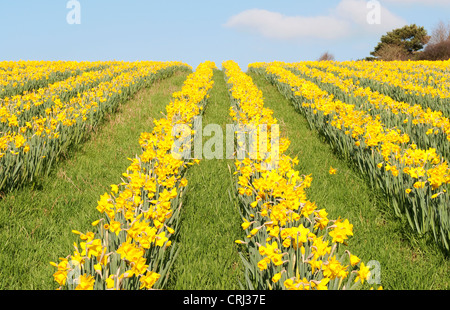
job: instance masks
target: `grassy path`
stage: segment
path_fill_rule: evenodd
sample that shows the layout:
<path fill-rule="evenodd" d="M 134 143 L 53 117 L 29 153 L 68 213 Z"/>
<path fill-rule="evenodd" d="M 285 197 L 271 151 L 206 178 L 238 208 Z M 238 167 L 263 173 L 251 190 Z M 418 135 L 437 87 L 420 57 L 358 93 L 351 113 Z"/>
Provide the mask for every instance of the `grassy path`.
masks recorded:
<path fill-rule="evenodd" d="M 149 88 L 141 91 L 131 100 L 120 107 L 118 111 L 107 119 L 86 143 L 71 152 L 68 159 L 58 164 L 53 174 L 41 180 L 39 185 L 32 188 L 26 188 L 12 193 L 0 201 L 0 289 L 53 289 L 57 287 L 51 274 L 56 270 L 48 263 L 73 252 L 73 241 L 78 241 L 78 237 L 70 232 L 73 229 L 85 232 L 91 229 L 90 223 L 98 218 L 97 203 L 101 195 L 110 190 L 110 185 L 119 183 L 122 173 L 125 172 L 130 162 L 127 158 L 132 158 L 141 151 L 138 141 L 141 132 L 153 130 L 153 119 L 162 117 L 161 113 L 169 103 L 173 92 L 180 90 L 188 73 L 184 72 L 156 83 Z"/>
<path fill-rule="evenodd" d="M 408 230 L 406 225 L 396 218 L 384 199 L 369 188 L 363 178 L 351 168 L 347 162 L 339 158 L 315 130 L 311 130 L 306 120 L 278 90 L 261 76 L 251 73 L 254 82 L 263 92 L 266 106 L 274 111 L 274 116 L 279 120 L 281 135 L 287 135 L 291 142 L 288 152 L 292 156 L 299 156 L 299 165 L 295 168 L 303 174 L 312 174 L 313 179 L 312 186 L 308 191 L 308 197 L 311 201 L 315 201 L 320 208 L 325 208 L 329 214 L 329 218 L 336 218 L 340 216 L 348 219 L 354 226 L 354 235 L 350 240 L 348 249 L 360 257 L 363 261 L 376 260 L 380 263 L 381 271 L 381 284 L 386 289 L 408 290 L 435 289 L 450 289 L 450 260 L 432 243 L 427 240 L 419 240 L 413 233 Z M 337 175 L 330 175 L 328 172 L 331 166 L 337 169 Z"/>
<path fill-rule="evenodd" d="M 228 191 L 232 191 L 234 187 L 231 180 L 229 166 L 233 165 L 233 161 L 224 159 L 203 159 L 199 165 L 192 166 L 187 172 L 188 187 L 183 202 L 179 241 L 181 247 L 180 252 L 173 266 L 173 273 L 169 281 L 168 289 L 179 290 L 228 290 L 239 289 L 238 280 L 241 275 L 241 263 L 233 240 L 241 238 L 242 232 L 240 225 L 241 221 L 236 203 L 231 201 Z M 203 127 L 209 124 L 217 124 L 221 126 L 225 138 L 226 124 L 231 124 L 232 120 L 229 116 L 229 110 L 230 102 L 222 71 L 215 70 L 214 77 L 215 84 L 210 94 L 210 98 L 203 115 L 202 122 Z M 203 142 L 207 141 L 213 137 L 203 136 Z M 222 147 L 225 153 L 225 142 Z"/>

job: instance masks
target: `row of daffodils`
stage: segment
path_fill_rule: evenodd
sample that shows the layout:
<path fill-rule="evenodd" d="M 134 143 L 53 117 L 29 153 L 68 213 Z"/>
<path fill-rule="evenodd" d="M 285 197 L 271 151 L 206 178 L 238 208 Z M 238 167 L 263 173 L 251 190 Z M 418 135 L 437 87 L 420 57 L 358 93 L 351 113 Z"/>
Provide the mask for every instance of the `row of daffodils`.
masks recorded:
<path fill-rule="evenodd" d="M 12 96 L 43 87 L 47 85 L 81 73 L 87 70 L 91 70 L 107 66 L 108 62 L 97 61 L 95 62 L 85 61 L 81 62 L 73 61 L 0 61 L 0 98 L 7 96 Z"/>
<path fill-rule="evenodd" d="M 450 119 L 444 116 L 441 110 L 433 110 L 426 108 L 419 104 L 410 104 L 407 102 L 394 100 L 390 96 L 374 91 L 369 87 L 361 87 L 359 83 L 354 84 L 353 79 L 342 78 L 348 70 L 329 64 L 326 72 L 319 70 L 314 67 L 300 63 L 288 66 L 295 73 L 306 79 L 309 79 L 314 82 L 322 89 L 334 94 L 336 98 L 354 105 L 356 109 L 363 109 L 374 116 L 380 116 L 380 118 L 386 126 L 398 128 L 409 135 L 414 142 L 421 148 L 434 148 L 447 160 L 450 156 Z M 332 73 L 336 70 L 336 74 Z"/>
<path fill-rule="evenodd" d="M 177 125 L 192 127 L 195 117 L 201 114 L 209 96 L 208 93 L 213 84 L 212 77 L 215 64 L 208 61 L 199 65 L 195 72 L 190 74 L 184 84 L 181 91 L 173 94 L 173 99 L 166 108 L 166 116 L 156 121 L 152 133 L 142 133 L 139 142 L 142 147 L 142 154 L 136 157 L 123 175 L 124 179 L 123 183 L 111 186 L 111 192 L 103 195 L 98 202 L 97 209 L 101 214 L 100 219 L 91 224 L 95 231 L 82 232 L 72 231 L 80 237 L 80 242 L 74 244 L 74 253 L 52 264 L 56 269 L 53 277 L 62 289 L 84 290 L 89 289 L 112 289 L 129 290 L 163 288 L 167 278 L 167 273 L 177 253 L 176 246 L 171 239 L 177 229 L 181 206 L 181 197 L 187 181 L 183 176 L 187 167 L 199 161 L 180 156 L 188 144 L 181 144 L 178 152 L 173 149 L 174 142 L 184 134 L 172 135 Z"/>
<path fill-rule="evenodd" d="M 311 125 L 325 135 L 333 146 L 356 165 L 370 179 L 371 183 L 377 186 L 389 196 L 398 216 L 405 215 L 413 229 L 422 234 L 431 232 L 437 242 L 447 249 L 450 249 L 450 201 L 447 190 L 450 179 L 450 170 L 447 162 L 440 152 L 449 153 L 444 151 L 448 142 L 444 116 L 423 110 L 419 105 L 411 106 L 406 103 L 399 103 L 383 95 L 357 86 L 351 80 L 343 80 L 329 72 L 325 73 L 306 68 L 298 64 L 292 66 L 281 63 L 255 63 L 250 67 L 256 72 L 263 74 L 275 84 L 285 96 L 291 99 L 296 107 L 305 115 Z M 441 139 L 431 139 L 435 135 Z M 441 124 L 435 120 L 442 120 Z"/>
<path fill-rule="evenodd" d="M 136 63 L 128 63 L 116 62 L 104 68 L 99 67 L 93 70 L 88 70 L 68 78 L 48 85 L 29 92 L 24 92 L 15 96 L 11 96 L 0 99 L 0 119 L 2 132 L 7 130 L 18 131 L 25 126 L 27 122 L 35 116 L 52 113 L 55 106 L 59 106 L 78 94 L 96 86 L 101 82 L 108 81 L 119 74 L 136 66 Z"/>
<path fill-rule="evenodd" d="M 143 61 L 141 62 L 112 62 L 104 69 L 90 71 L 37 89 L 32 92 L 25 92 L 19 95 L 4 98 L 0 100 L 0 163 L 2 168 L 0 172 L 0 191 L 12 190 L 24 184 L 49 173 L 52 166 L 62 153 L 82 141 L 92 128 L 102 121 L 105 115 L 114 112 L 120 104 L 129 98 L 140 89 L 149 85 L 157 79 L 165 78 L 177 70 L 191 70 L 192 68 L 179 62 L 161 62 Z"/>
<path fill-rule="evenodd" d="M 446 107 L 450 102 L 450 86 L 448 68 L 450 61 L 445 61 L 384 62 L 381 63 L 375 62 L 334 62 L 333 64 L 343 69 L 342 76 L 353 78 L 365 86 L 375 87 L 386 94 L 392 94 L 397 99 L 402 98 L 408 102 L 422 104 L 433 109 L 440 109 L 444 103 L 444 110 L 447 116 L 450 110 Z M 323 63 L 319 65 L 324 69 L 328 67 L 328 64 Z"/>
<path fill-rule="evenodd" d="M 304 190 L 310 186 L 312 180 L 311 176 L 303 176 L 292 168 L 299 161 L 284 154 L 291 142 L 286 138 L 277 138 L 277 124 L 277 120 L 273 118 L 271 109 L 265 108 L 261 91 L 254 85 L 251 78 L 243 72 L 234 61 L 226 61 L 223 65 L 232 103 L 230 113 L 237 125 L 238 141 L 242 141 L 240 137 L 250 132 L 256 132 L 257 138 L 253 146 L 254 154 L 236 160 L 236 190 L 242 203 L 243 227 L 247 235 L 243 240 L 235 240 L 244 250 L 241 254 L 245 267 L 245 286 L 249 289 L 283 289 L 296 290 L 349 289 L 360 288 L 370 276 L 370 270 L 358 257 L 344 248 L 349 237 L 353 235 L 353 225 L 346 219 L 331 220 L 327 218 L 327 212 L 308 200 Z M 267 128 L 268 135 L 263 135 L 259 128 Z M 242 147 L 242 142 L 237 142 L 236 147 Z"/>

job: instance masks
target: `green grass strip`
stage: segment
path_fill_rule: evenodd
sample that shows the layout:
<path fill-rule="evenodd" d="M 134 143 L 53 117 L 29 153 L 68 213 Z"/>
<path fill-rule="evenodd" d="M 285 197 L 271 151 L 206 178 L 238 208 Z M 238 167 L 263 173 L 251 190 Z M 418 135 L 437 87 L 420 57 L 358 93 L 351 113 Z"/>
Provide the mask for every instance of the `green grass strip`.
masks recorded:
<path fill-rule="evenodd" d="M 230 173 L 234 160 L 220 159 L 202 159 L 199 165 L 195 165 L 189 168 L 186 174 L 188 185 L 183 199 L 181 223 L 179 230 L 179 239 L 180 251 L 173 266 L 167 289 L 176 290 L 230 290 L 239 289 L 238 279 L 242 279 L 242 266 L 234 241 L 242 237 L 243 232 L 240 226 L 241 220 L 239 214 L 237 201 L 234 200 L 232 179 Z M 209 124 L 219 124 L 222 128 L 224 140 L 223 149 L 225 154 L 226 124 L 232 124 L 233 122 L 229 115 L 230 102 L 222 71 L 215 70 L 213 79 L 215 83 L 210 93 L 210 97 L 202 119 L 203 128 Z M 203 145 L 211 138 L 203 135 Z"/>
<path fill-rule="evenodd" d="M 316 202 L 319 208 L 325 208 L 329 214 L 329 219 L 346 218 L 354 225 L 354 236 L 350 239 L 348 249 L 364 261 L 376 260 L 380 263 L 381 283 L 384 289 L 403 290 L 441 290 L 450 288 L 450 261 L 430 239 L 420 239 L 409 229 L 404 228 L 408 226 L 396 218 L 392 209 L 381 195 L 373 191 L 362 176 L 352 168 L 351 164 L 339 157 L 316 131 L 310 129 L 308 122 L 276 88 L 261 76 L 250 73 L 255 83 L 263 92 L 266 106 L 274 111 L 274 116 L 279 121 L 281 134 L 290 138 L 291 144 L 287 153 L 292 157 L 298 156 L 299 164 L 295 169 L 306 175 L 312 174 L 313 180 L 311 188 L 307 190 L 308 200 Z M 330 166 L 337 169 L 337 174 L 329 175 Z"/>
<path fill-rule="evenodd" d="M 120 106 L 115 114 L 107 117 L 102 125 L 93 132 L 89 140 L 76 148 L 66 155 L 67 159 L 59 163 L 50 176 L 42 179 L 37 185 L 10 193 L 0 201 L 0 289 L 28 290 L 33 289 L 45 290 L 54 289 L 58 286 L 53 280 L 52 274 L 56 270 L 48 263 L 73 253 L 73 242 L 80 240 L 78 236 L 71 233 L 73 229 L 85 232 L 92 230 L 91 222 L 100 218 L 96 207 L 101 195 L 110 190 L 110 185 L 120 183 L 122 175 L 130 164 L 129 159 L 140 153 L 139 137 L 142 132 L 151 132 L 154 118 L 159 119 L 172 98 L 170 94 L 180 90 L 189 72 L 178 72 L 171 77 L 154 83 L 150 88 L 142 90 L 128 102 Z"/>

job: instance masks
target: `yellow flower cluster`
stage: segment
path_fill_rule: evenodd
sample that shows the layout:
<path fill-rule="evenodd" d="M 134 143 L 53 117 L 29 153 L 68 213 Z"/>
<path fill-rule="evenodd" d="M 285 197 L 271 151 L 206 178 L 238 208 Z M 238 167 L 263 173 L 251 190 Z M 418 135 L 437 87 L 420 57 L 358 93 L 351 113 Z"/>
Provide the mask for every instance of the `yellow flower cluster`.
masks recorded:
<path fill-rule="evenodd" d="M 104 62 L 99 61 L 95 62 L 91 62 L 87 61 L 83 62 L 69 61 L 2 61 L 0 64 L 0 98 L 9 95 L 15 95 L 30 90 L 39 88 L 65 77 L 77 74 L 77 73 L 103 66 Z"/>
<path fill-rule="evenodd" d="M 0 107 L 1 121 L 6 127 L 0 135 L 0 161 L 4 168 L 0 172 L 0 189 L 12 189 L 34 177 L 38 176 L 45 172 L 63 149 L 74 143 L 78 143 L 83 137 L 88 129 L 93 127 L 101 120 L 104 115 L 113 111 L 122 101 L 142 87 L 149 84 L 154 79 L 180 68 L 188 68 L 180 62 L 149 62 L 122 63 L 115 65 L 111 69 L 99 75 L 97 79 L 99 83 L 94 87 L 85 87 L 84 91 L 73 92 L 74 87 L 82 82 L 89 84 L 91 74 L 82 75 L 66 83 L 57 83 L 56 87 L 49 86 L 50 92 L 38 92 L 34 97 L 29 93 L 9 99 L 3 100 Z M 68 92 L 72 92 L 72 96 L 67 96 Z M 13 109 L 5 107 L 11 105 Z M 106 79 L 108 72 L 110 76 Z"/>
<path fill-rule="evenodd" d="M 238 192 L 244 208 L 244 221 L 241 226 L 248 234 L 244 240 L 236 240 L 236 243 L 246 245 L 247 250 L 246 267 L 247 283 L 251 283 L 250 288 L 259 289 L 283 289 L 294 290 L 325 289 L 348 289 L 369 279 L 370 273 L 368 268 L 355 256 L 348 251 L 342 252 L 340 248 L 353 234 L 353 225 L 346 219 L 330 220 L 326 211 L 307 199 L 305 189 L 311 186 L 312 176 L 302 176 L 292 167 L 299 162 L 297 158 L 292 158 L 284 154 L 289 145 L 289 139 L 283 138 L 279 142 L 278 164 L 267 169 L 262 165 L 266 158 L 273 160 L 273 149 L 269 149 L 267 154 L 259 154 L 255 159 L 247 158 L 235 162 L 238 179 Z M 238 125 L 249 124 L 256 126 L 263 125 L 273 129 L 277 123 L 270 109 L 265 108 L 261 91 L 254 85 L 251 78 L 240 70 L 239 66 L 234 61 L 226 61 L 223 66 L 233 103 L 230 113 Z M 353 282 L 353 275 L 357 276 Z"/>
<path fill-rule="evenodd" d="M 427 110 L 418 104 L 411 105 L 405 102 L 400 102 L 392 99 L 390 96 L 384 95 L 376 91 L 372 91 L 369 87 L 364 88 L 354 84 L 352 79 L 342 79 L 343 76 L 351 76 L 351 70 L 330 64 L 325 68 L 326 72 L 312 68 L 310 69 L 305 63 L 288 64 L 288 68 L 292 68 L 308 76 L 320 79 L 324 83 L 329 83 L 338 87 L 346 93 L 355 97 L 362 97 L 370 107 L 380 113 L 384 111 L 394 115 L 392 119 L 399 121 L 396 125 L 401 126 L 401 120 L 404 124 L 409 123 L 411 127 L 418 126 L 424 135 L 436 135 L 441 131 L 449 142 L 450 140 L 450 119 L 444 116 L 442 111 L 434 111 L 429 108 Z M 442 143 L 435 142 L 436 145 L 442 145 Z M 363 75 L 366 79 L 372 77 Z M 331 72 L 336 72 L 338 76 L 335 75 Z M 400 114 L 402 118 L 396 116 Z M 443 139 L 438 137 L 440 141 Z"/>
<path fill-rule="evenodd" d="M 143 150 L 142 154 L 134 159 L 125 174 L 123 183 L 111 186 L 111 192 L 103 194 L 98 202 L 97 210 L 105 216 L 91 224 L 99 228 L 97 233 L 91 232 L 83 233 L 74 231 L 81 239 L 80 244 L 74 243 L 75 250 L 72 255 L 60 259 L 59 263 L 50 263 L 58 269 L 53 275 L 56 282 L 60 285 L 60 289 L 150 289 L 167 280 L 167 269 L 170 265 L 175 251 L 166 251 L 171 244 L 170 237 L 174 234 L 177 226 L 181 205 L 179 200 L 188 180 L 183 178 L 183 170 L 194 163 L 187 159 L 180 159 L 171 153 L 175 138 L 172 134 L 172 128 L 177 124 L 192 125 L 194 118 L 202 111 L 213 83 L 212 78 L 214 63 L 208 61 L 199 65 L 196 71 L 188 76 L 181 91 L 173 94 L 173 99 L 167 107 L 167 117 L 154 121 L 155 125 L 152 133 L 142 133 L 139 142 Z"/>
<path fill-rule="evenodd" d="M 102 81 L 107 81 L 119 74 L 137 67 L 137 63 L 112 62 L 110 63 L 105 63 L 106 68 L 99 70 L 93 70 L 85 71 L 79 75 L 72 76 L 64 80 L 53 83 L 45 87 L 21 94 L 0 99 L 0 121 L 3 126 L 3 132 L 10 130 L 23 133 L 27 131 L 26 123 L 34 116 L 42 114 L 50 115 L 57 106 L 60 110 L 65 103 L 66 99 L 70 99 L 71 95 L 83 92 Z"/>
<path fill-rule="evenodd" d="M 337 65 L 343 69 L 341 76 L 350 77 L 350 76 L 377 81 L 379 83 L 400 88 L 404 90 L 408 93 L 420 97 L 430 95 L 431 97 L 450 98 L 450 83 L 448 79 L 448 74 L 446 71 L 450 62 L 448 61 L 433 61 L 395 62 L 363 62 L 340 62 L 342 63 L 333 62 L 327 63 L 323 62 L 319 64 L 315 63 L 312 65 L 319 65 L 328 71 L 328 65 Z"/>
<path fill-rule="evenodd" d="M 392 197 L 397 214 L 406 214 L 411 226 L 420 233 L 426 233 L 429 229 L 433 230 L 435 237 L 447 247 L 450 239 L 450 224 L 447 205 L 449 200 L 446 190 L 450 181 L 450 170 L 446 161 L 438 155 L 435 148 L 421 149 L 410 139 L 409 135 L 394 127 L 387 126 L 382 122 L 380 114 L 373 116 L 369 113 L 352 105 L 335 99 L 333 95 L 319 88 L 315 83 L 299 77 L 279 64 L 265 64 L 259 63 L 252 66 L 257 70 L 263 70 L 267 76 L 279 84 L 286 96 L 290 96 L 296 103 L 298 108 L 303 110 L 309 120 L 317 128 L 325 133 L 333 144 L 339 147 L 341 151 L 356 162 L 363 172 Z M 334 129 L 328 131 L 328 125 Z"/>

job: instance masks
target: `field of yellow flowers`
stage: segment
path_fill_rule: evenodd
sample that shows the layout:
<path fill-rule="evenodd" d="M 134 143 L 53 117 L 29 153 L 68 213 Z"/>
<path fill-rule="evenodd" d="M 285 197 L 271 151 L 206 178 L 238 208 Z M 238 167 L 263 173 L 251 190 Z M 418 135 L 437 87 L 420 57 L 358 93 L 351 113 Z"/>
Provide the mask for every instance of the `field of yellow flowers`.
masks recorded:
<path fill-rule="evenodd" d="M 199 289 L 230 287 L 245 290 L 317 290 L 450 288 L 447 256 L 450 251 L 450 169 L 448 162 L 450 155 L 450 62 L 349 62 L 321 61 L 251 63 L 246 74 L 234 60 L 222 62 L 222 70 L 214 62 L 206 61 L 195 68 L 181 62 L 138 61 L 68 62 L 24 61 L 0 63 L 0 269 L 1 289 L 116 290 L 171 289 L 181 287 L 197 288 L 196 283 L 220 282 L 220 272 L 233 271 L 231 280 Z M 255 143 L 244 151 L 245 157 L 204 159 L 195 157 L 192 135 L 198 134 L 194 119 L 233 125 L 233 143 L 237 154 L 244 142 Z M 249 131 L 256 132 L 256 141 L 245 140 Z M 213 248 L 227 249 L 216 254 L 224 257 L 214 257 Z M 195 213 L 202 214 L 201 219 L 185 218 Z M 402 251 L 413 252 L 414 259 L 408 259 Z M 343 175 L 349 184 L 337 184 Z M 204 268 L 197 267 L 191 260 L 200 261 Z M 186 226 L 199 226 L 196 232 Z M 378 225 L 370 223 L 372 214 Z M 209 188 L 218 182 L 224 186 Z"/>
<path fill-rule="evenodd" d="M 241 227 L 248 233 L 244 242 L 237 239 L 236 243 L 248 245 L 248 258 L 243 258 L 247 264 L 246 277 L 247 289 L 256 289 L 260 290 L 273 289 L 307 290 L 312 289 L 351 289 L 355 283 L 363 283 L 368 278 L 369 270 L 360 259 L 349 251 L 340 251 L 340 247 L 353 233 L 353 225 L 346 219 L 329 220 L 326 211 L 308 200 L 305 191 L 311 184 L 311 176 L 302 176 L 292 167 L 299 161 L 284 154 L 290 142 L 286 139 L 279 139 L 279 150 L 258 147 L 256 159 L 252 160 L 248 158 L 236 162 L 238 180 L 238 191 L 244 206 L 244 222 Z M 233 103 L 230 112 L 239 125 L 244 125 L 256 130 L 262 123 L 271 128 L 278 122 L 272 116 L 273 112 L 269 109 L 265 108 L 261 92 L 252 82 L 250 77 L 243 72 L 235 62 L 230 61 L 223 64 Z M 265 165 L 273 161 L 275 156 L 277 163 L 277 169 L 267 169 Z"/>
<path fill-rule="evenodd" d="M 422 94 L 422 102 L 413 104 L 396 101 L 390 97 L 368 87 L 359 86 L 362 82 L 340 77 L 346 76 L 345 69 L 330 63 L 326 66 L 306 63 L 290 64 L 275 63 L 271 64 L 256 64 L 255 67 L 279 86 L 281 92 L 295 102 L 298 108 L 306 114 L 310 124 L 321 131 L 339 151 L 356 163 L 360 170 L 368 176 L 372 183 L 379 187 L 391 198 L 396 214 L 406 216 L 411 226 L 420 234 L 431 232 L 438 243 L 450 250 L 450 202 L 447 190 L 450 179 L 448 163 L 448 143 L 450 139 L 447 134 L 448 119 L 441 110 L 432 110 L 426 96 L 440 94 L 444 100 L 446 86 L 429 83 L 426 88 L 416 87 L 416 91 L 409 90 L 407 94 Z M 393 77 L 392 86 L 398 78 L 395 73 L 391 75 L 389 71 L 379 74 Z M 370 74 L 366 77 L 362 72 L 361 76 L 370 79 Z M 389 79 L 385 79 L 383 83 L 389 83 Z M 394 72 L 403 70 L 408 71 L 407 67 Z M 421 85 L 427 85 L 426 80 Z"/>
<path fill-rule="evenodd" d="M 85 132 L 90 130 L 103 119 L 105 114 L 113 112 L 119 103 L 124 101 L 141 88 L 151 84 L 153 80 L 171 73 L 181 63 L 143 62 L 128 63 L 109 62 L 105 63 L 90 63 L 85 66 L 92 70 L 81 72 L 72 70 L 74 64 L 50 65 L 31 65 L 23 70 L 3 70 L 5 81 L 5 92 L 15 85 L 41 85 L 36 83 L 46 77 L 62 72 L 73 75 L 69 78 L 52 84 L 49 80 L 47 85 L 30 91 L 25 90 L 13 96 L 5 96 L 0 99 L 0 118 L 1 126 L 0 149 L 0 159 L 2 167 L 0 174 L 0 190 L 7 191 L 48 173 L 55 160 L 73 144 L 77 144 L 83 139 Z M 82 63 L 79 68 L 84 68 Z M 97 68 L 96 72 L 91 68 Z"/>

